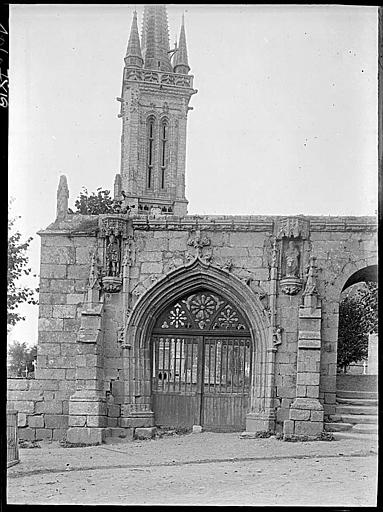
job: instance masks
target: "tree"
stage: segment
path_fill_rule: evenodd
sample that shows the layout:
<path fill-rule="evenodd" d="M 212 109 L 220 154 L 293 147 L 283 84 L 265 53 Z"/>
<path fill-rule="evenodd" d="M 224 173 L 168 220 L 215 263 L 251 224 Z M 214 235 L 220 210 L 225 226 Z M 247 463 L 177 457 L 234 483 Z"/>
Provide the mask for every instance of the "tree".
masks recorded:
<path fill-rule="evenodd" d="M 20 277 L 31 274 L 31 270 L 28 266 L 28 257 L 26 253 L 32 238 L 28 238 L 25 242 L 21 241 L 22 236 L 20 232 L 14 229 L 15 220 L 20 217 L 8 218 L 8 258 L 7 279 L 8 283 L 7 294 L 7 318 L 8 330 L 19 321 L 26 319 L 16 311 L 19 304 L 26 302 L 35 305 L 38 303 L 34 296 L 36 291 L 26 286 L 21 286 L 18 281 Z"/>
<path fill-rule="evenodd" d="M 75 206 L 77 210 L 75 213 L 78 213 L 86 215 L 93 215 L 115 213 L 115 205 L 114 201 L 110 195 L 110 190 L 103 190 L 100 188 L 97 189 L 97 193 L 92 192 L 90 195 L 87 190 L 84 186 L 79 196 L 75 202 Z"/>
<path fill-rule="evenodd" d="M 13 341 L 8 348 L 8 360 L 9 362 L 8 367 L 11 375 L 14 375 L 18 377 L 27 377 L 25 370 L 27 367 L 27 374 L 31 374 L 34 373 L 34 367 L 33 362 L 36 358 L 37 352 L 37 346 L 27 347 L 26 342 Z"/>
<path fill-rule="evenodd" d="M 377 298 L 378 292 L 377 284 L 369 282 L 365 287 L 357 289 L 356 293 L 348 295 L 341 300 L 339 311 L 338 346 L 338 356 L 337 361 L 338 367 L 342 368 L 344 372 L 350 364 L 367 358 L 368 352 L 368 335 L 373 332 L 377 332 L 378 320 Z"/>

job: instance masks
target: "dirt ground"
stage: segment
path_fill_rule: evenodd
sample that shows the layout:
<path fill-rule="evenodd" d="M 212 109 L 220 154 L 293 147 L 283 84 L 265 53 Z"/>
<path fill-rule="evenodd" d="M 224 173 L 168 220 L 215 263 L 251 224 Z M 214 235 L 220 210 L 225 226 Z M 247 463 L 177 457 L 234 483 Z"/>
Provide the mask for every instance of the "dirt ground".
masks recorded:
<path fill-rule="evenodd" d="M 241 439 L 238 434 L 203 433 L 169 437 L 147 441 L 136 441 L 81 448 L 62 448 L 56 443 L 40 443 L 41 448 L 20 450 L 20 463 L 8 469 L 7 500 L 8 504 L 163 504 L 255 505 L 360 506 L 376 506 L 377 486 L 377 444 L 372 440 L 346 440 L 291 443 L 274 439 Z"/>

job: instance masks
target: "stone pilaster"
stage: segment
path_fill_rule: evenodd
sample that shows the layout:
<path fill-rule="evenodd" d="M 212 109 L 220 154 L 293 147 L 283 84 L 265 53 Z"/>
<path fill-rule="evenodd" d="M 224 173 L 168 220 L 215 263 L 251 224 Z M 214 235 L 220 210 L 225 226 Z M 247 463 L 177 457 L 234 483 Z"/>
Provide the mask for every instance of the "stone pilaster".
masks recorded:
<path fill-rule="evenodd" d="M 107 405 L 104 391 L 103 348 L 103 330 L 102 325 L 103 303 L 82 312 L 81 325 L 77 337 L 76 376 L 76 391 L 71 397 L 69 403 L 69 428 L 67 434 L 67 441 L 73 443 L 100 444 L 106 435 L 107 417 Z"/>
<path fill-rule="evenodd" d="M 290 407 L 289 419 L 285 421 L 283 431 L 285 436 L 304 436 L 315 437 L 323 431 L 323 420 L 324 416 L 323 407 L 319 400 L 320 368 L 322 308 L 317 296 L 315 280 L 315 259 L 311 257 L 309 273 L 304 294 L 304 303 L 299 309 L 299 324 L 296 391 L 296 398 Z"/>

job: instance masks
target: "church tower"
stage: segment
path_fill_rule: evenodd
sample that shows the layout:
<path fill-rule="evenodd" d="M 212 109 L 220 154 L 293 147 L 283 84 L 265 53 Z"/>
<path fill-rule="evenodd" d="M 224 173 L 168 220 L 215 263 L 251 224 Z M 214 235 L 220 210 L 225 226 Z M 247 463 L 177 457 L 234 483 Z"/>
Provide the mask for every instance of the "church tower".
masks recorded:
<path fill-rule="evenodd" d="M 191 96 L 197 92 L 193 87 L 193 76 L 189 74 L 189 68 L 184 22 L 183 18 L 178 45 L 174 50 L 170 50 L 166 7 L 162 5 L 146 5 L 144 9 L 141 42 L 137 25 L 137 13 L 134 12 L 124 66 L 121 99 L 121 110 L 119 115 L 122 119 L 121 158 L 121 167 L 120 174 L 116 176 L 114 191 L 115 198 L 125 198 L 125 204 L 135 208 L 138 213 L 149 213 L 153 211 L 164 214 L 186 215 L 188 202 L 185 196 L 185 162 L 187 117 Z"/>

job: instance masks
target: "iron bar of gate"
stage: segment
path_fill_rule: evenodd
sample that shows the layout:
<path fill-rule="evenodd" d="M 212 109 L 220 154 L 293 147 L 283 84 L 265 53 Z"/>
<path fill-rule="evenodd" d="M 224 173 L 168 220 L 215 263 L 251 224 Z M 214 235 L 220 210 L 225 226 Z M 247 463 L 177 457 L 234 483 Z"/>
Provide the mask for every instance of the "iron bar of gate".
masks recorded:
<path fill-rule="evenodd" d="M 217 373 L 217 345 L 218 341 L 216 337 L 214 340 L 214 382 L 213 391 L 214 393 L 216 389 Z"/>
<path fill-rule="evenodd" d="M 178 382 L 177 391 L 181 391 L 182 373 L 182 362 L 183 344 L 183 339 L 179 339 L 180 345 L 179 364 L 179 373 Z"/>
<path fill-rule="evenodd" d="M 18 412 L 15 410 L 8 410 L 6 411 L 7 423 L 7 467 L 11 467 L 19 462 L 18 436 L 17 428 L 18 418 Z"/>
<path fill-rule="evenodd" d="M 243 367 L 242 386 L 242 393 L 246 392 L 245 391 L 246 373 L 246 352 L 247 354 L 246 347 L 246 340 L 242 340 L 242 343 L 241 343 L 243 350 L 242 349 L 243 357 Z"/>
<path fill-rule="evenodd" d="M 208 345 L 207 345 L 209 349 L 208 364 L 208 392 L 210 392 L 211 373 L 211 343 L 209 339 L 208 341 Z"/>
<path fill-rule="evenodd" d="M 170 384 L 171 364 L 171 354 L 172 342 L 172 338 L 168 338 L 167 340 L 168 346 L 168 354 L 167 371 L 166 375 L 167 385 L 167 390 L 169 393 L 170 389 Z"/>
<path fill-rule="evenodd" d="M 174 345 L 174 355 L 173 359 L 174 363 L 173 365 L 174 369 L 173 382 L 173 393 L 175 390 L 176 377 L 177 355 L 177 339 L 175 338 L 173 339 Z"/>
<path fill-rule="evenodd" d="M 161 338 L 162 344 L 162 358 L 161 377 L 161 387 L 163 392 L 164 390 L 164 383 L 165 385 L 164 376 L 165 370 L 164 372 L 165 364 L 165 338 Z"/>

